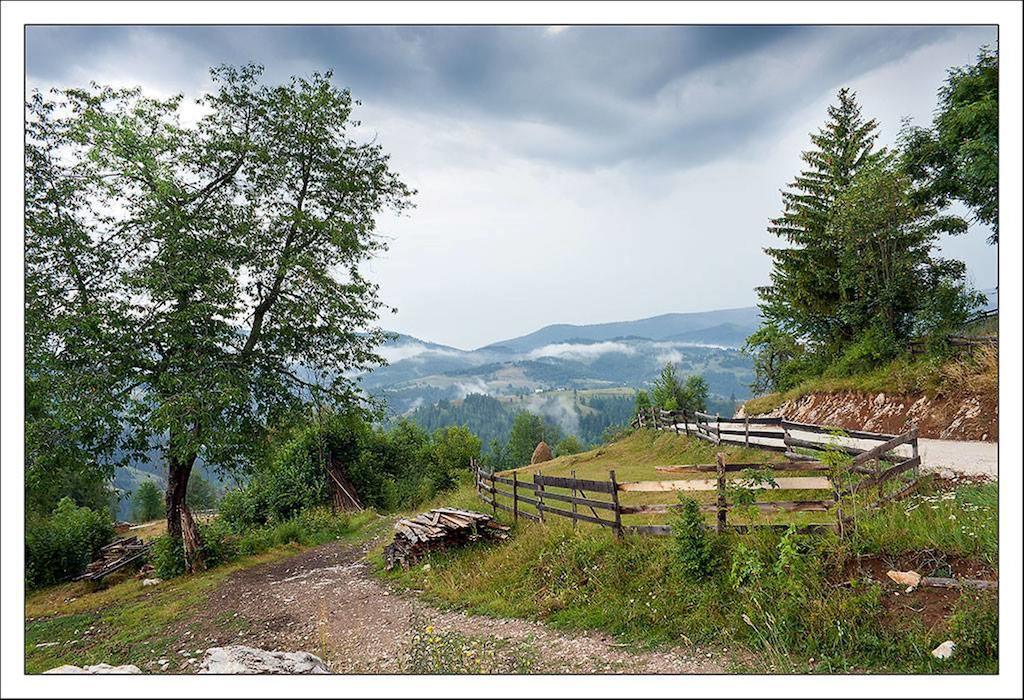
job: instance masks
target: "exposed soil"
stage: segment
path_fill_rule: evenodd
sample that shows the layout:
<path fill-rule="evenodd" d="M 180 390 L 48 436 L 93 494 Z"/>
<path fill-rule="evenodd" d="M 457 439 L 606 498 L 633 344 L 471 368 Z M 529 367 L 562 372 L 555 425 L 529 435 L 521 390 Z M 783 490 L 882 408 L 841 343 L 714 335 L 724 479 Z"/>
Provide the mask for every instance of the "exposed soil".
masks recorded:
<path fill-rule="evenodd" d="M 722 649 L 681 648 L 655 652 L 628 650 L 607 635 L 596 633 L 561 633 L 536 622 L 494 618 L 437 610 L 417 598 L 415 594 L 391 590 L 371 575 L 363 554 L 372 543 L 362 547 L 331 542 L 281 561 L 240 571 L 227 578 L 209 597 L 206 604 L 176 630 L 182 642 L 168 671 L 188 672 L 196 668 L 206 647 L 239 644 L 275 650 L 306 651 L 324 658 L 335 673 L 401 673 L 417 624 L 431 624 L 438 634 L 451 632 L 509 643 L 510 648 L 532 647 L 538 652 L 531 673 L 722 673 L 730 660 Z M 154 663 L 146 670 L 161 670 Z"/>
<path fill-rule="evenodd" d="M 918 427 L 921 437 L 954 440 L 973 440 L 994 442 L 998 440 L 998 400 L 996 395 L 979 395 L 962 398 L 930 397 L 921 395 L 841 393 L 812 393 L 784 403 L 765 415 L 785 417 L 789 420 L 894 434 L 905 432 L 914 424 Z"/>
<path fill-rule="evenodd" d="M 960 590 L 921 586 L 907 593 L 906 587 L 893 582 L 887 575 L 887 571 L 915 571 L 923 576 L 989 580 L 995 580 L 999 577 L 991 568 L 977 561 L 930 551 L 896 557 L 880 555 L 863 556 L 848 563 L 842 580 L 872 580 L 881 584 L 884 592 L 882 600 L 888 621 L 894 625 L 908 624 L 919 619 L 928 630 L 945 627 L 962 593 Z M 978 595 L 996 595 L 993 591 Z"/>

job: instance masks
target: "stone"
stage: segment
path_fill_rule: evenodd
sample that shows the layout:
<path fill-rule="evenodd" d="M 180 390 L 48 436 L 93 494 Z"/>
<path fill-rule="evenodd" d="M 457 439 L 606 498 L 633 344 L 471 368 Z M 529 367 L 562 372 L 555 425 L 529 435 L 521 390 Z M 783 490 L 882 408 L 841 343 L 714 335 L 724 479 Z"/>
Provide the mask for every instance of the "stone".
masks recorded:
<path fill-rule="evenodd" d="M 147 578 L 142 581 L 142 586 L 146 587 L 158 585 L 163 582 L 161 578 Z"/>
<path fill-rule="evenodd" d="M 326 674 L 331 671 L 322 659 L 306 652 L 293 652 L 271 651 L 240 645 L 208 648 L 198 671 L 201 674 Z"/>
<path fill-rule="evenodd" d="M 112 666 L 106 663 L 95 664 L 82 667 L 71 665 L 63 665 L 43 672 L 47 674 L 61 675 L 68 674 L 141 674 L 142 672 L 136 665 L 128 665 Z"/>
<path fill-rule="evenodd" d="M 920 574 L 914 571 L 909 571 L 903 572 L 901 571 L 889 570 L 886 575 L 893 581 L 898 584 L 909 588 L 908 593 L 919 585 L 922 578 Z"/>
<path fill-rule="evenodd" d="M 945 659 L 951 657 L 957 645 L 951 640 L 947 640 L 934 649 L 931 653 L 933 657 L 940 659 Z"/>

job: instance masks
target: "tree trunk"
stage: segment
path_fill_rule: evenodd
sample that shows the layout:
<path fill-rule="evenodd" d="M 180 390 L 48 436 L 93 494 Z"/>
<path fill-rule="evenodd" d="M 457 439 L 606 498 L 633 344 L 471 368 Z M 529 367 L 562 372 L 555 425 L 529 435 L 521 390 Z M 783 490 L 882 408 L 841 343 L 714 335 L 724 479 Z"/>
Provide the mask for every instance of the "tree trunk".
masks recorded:
<path fill-rule="evenodd" d="M 172 454 L 168 454 L 168 484 L 166 494 L 166 514 L 168 535 L 173 539 L 182 540 L 184 549 L 186 570 L 191 573 L 202 568 L 202 561 L 199 551 L 201 543 L 200 535 L 186 504 L 187 485 L 196 457 L 196 453 L 192 452 L 183 458 L 178 458 Z"/>

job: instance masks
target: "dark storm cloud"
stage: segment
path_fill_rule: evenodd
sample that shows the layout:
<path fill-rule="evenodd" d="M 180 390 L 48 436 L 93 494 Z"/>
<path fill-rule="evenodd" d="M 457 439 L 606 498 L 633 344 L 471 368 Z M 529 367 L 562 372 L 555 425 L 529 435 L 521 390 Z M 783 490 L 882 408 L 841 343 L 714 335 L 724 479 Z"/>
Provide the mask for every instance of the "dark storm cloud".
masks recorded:
<path fill-rule="evenodd" d="M 27 30 L 29 75 L 43 84 L 67 80 L 67 66 L 98 60 L 108 66 L 119 58 L 147 64 L 144 69 L 176 90 L 185 90 L 203 79 L 209 65 L 255 61 L 266 66 L 268 79 L 328 68 L 360 99 L 379 108 L 407 110 L 518 126 L 506 131 L 502 146 L 523 156 L 555 161 L 576 167 L 609 167 L 631 159 L 650 166 L 694 166 L 741 148 L 831 87 L 948 35 L 954 29 L 915 27 L 574 27 L 557 32 L 539 27 L 38 27 Z"/>

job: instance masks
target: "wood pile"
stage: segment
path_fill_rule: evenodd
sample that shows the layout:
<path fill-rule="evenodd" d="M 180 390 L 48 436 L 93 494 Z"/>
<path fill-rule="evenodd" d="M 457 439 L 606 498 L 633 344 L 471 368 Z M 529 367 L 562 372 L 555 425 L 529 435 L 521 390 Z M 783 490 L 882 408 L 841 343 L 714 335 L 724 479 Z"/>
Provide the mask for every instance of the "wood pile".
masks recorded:
<path fill-rule="evenodd" d="M 138 536 L 118 539 L 101 548 L 99 557 L 88 565 L 84 573 L 79 576 L 74 580 L 99 580 L 111 573 L 133 563 L 142 563 L 150 548 L 150 544 L 143 542 Z"/>
<path fill-rule="evenodd" d="M 450 508 L 437 508 L 412 518 L 399 520 L 394 527 L 396 533 L 394 541 L 385 548 L 384 553 L 387 568 L 391 569 L 397 564 L 407 568 L 426 552 L 443 550 L 451 546 L 459 546 L 482 539 L 495 540 L 507 540 L 509 528 L 498 524 L 491 515 L 473 511 L 467 511 Z"/>

